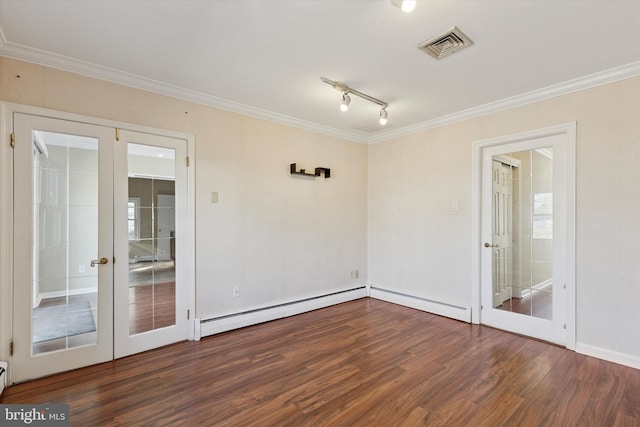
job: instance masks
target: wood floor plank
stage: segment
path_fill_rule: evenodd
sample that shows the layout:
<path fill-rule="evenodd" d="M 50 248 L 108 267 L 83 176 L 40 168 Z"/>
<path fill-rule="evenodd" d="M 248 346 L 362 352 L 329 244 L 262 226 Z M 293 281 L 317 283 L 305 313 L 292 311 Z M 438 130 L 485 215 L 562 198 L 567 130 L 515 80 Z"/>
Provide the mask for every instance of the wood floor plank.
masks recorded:
<path fill-rule="evenodd" d="M 572 426 L 640 426 L 640 371 L 582 355 L 549 344 L 478 325 L 471 325 L 377 300 L 362 299 L 291 317 L 209 337 L 197 342 L 184 342 L 110 362 L 8 387 L 0 400 L 4 403 L 69 403 L 72 426 L 340 426 Z"/>

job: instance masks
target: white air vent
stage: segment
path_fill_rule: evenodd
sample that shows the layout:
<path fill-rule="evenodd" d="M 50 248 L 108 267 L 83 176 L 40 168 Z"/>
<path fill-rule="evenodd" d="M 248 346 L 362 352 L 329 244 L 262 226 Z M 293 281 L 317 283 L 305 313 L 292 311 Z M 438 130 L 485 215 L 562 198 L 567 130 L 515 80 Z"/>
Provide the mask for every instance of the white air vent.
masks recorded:
<path fill-rule="evenodd" d="M 418 45 L 418 48 L 436 59 L 449 55 L 474 43 L 461 30 L 456 27 L 454 27 L 446 32 L 430 39 Z"/>

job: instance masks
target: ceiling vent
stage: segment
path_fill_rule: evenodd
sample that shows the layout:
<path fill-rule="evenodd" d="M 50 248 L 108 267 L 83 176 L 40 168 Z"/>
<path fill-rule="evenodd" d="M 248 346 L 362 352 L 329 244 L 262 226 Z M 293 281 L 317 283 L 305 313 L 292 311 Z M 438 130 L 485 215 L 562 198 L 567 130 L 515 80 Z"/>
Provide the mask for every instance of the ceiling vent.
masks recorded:
<path fill-rule="evenodd" d="M 462 49 L 474 43 L 461 30 L 454 26 L 453 28 L 444 33 L 430 39 L 418 45 L 418 48 L 434 58 L 439 59 Z"/>

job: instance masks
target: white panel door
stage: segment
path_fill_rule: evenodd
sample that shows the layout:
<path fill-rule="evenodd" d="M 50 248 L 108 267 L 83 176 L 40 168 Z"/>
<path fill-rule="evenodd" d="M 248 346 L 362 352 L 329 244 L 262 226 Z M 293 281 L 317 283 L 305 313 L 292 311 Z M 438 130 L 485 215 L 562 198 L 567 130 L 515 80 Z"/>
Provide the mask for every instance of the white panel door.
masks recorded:
<path fill-rule="evenodd" d="M 109 360 L 113 358 L 113 269 L 113 129 L 69 121 L 15 113 L 13 117 L 16 144 L 14 150 L 14 272 L 13 334 L 14 350 L 11 362 L 11 381 L 18 382 Z"/>

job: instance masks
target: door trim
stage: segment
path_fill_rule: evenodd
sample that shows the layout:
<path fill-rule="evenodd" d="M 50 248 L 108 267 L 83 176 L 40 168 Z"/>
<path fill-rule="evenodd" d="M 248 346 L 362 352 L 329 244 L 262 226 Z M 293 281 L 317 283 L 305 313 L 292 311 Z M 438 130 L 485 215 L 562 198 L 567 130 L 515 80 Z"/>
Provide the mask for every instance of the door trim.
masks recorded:
<path fill-rule="evenodd" d="M 486 139 L 474 141 L 472 145 L 472 237 L 471 241 L 472 265 L 472 323 L 480 324 L 481 292 L 481 247 L 482 243 L 481 228 L 481 221 L 482 207 L 481 203 L 482 187 L 482 152 L 484 148 L 527 140 L 559 135 L 565 136 L 567 145 L 567 158 L 566 162 L 567 178 L 566 194 L 567 208 L 567 224 L 566 237 L 567 249 L 565 257 L 567 279 L 566 334 L 566 349 L 576 350 L 576 262 L 575 211 L 576 201 L 575 197 L 576 183 L 576 121 L 564 124 Z"/>
<path fill-rule="evenodd" d="M 188 324 L 187 340 L 195 340 L 195 334 L 195 218 L 195 136 L 192 134 L 88 116 L 73 113 L 69 113 L 16 103 L 0 101 L 0 181 L 0 240 L 0 360 L 10 360 L 10 342 L 12 338 L 13 322 L 13 224 L 13 151 L 10 145 L 10 136 L 13 130 L 13 113 L 21 113 L 114 128 L 187 140 L 187 152 L 190 162 L 187 172 L 187 217 L 188 221 L 187 228 L 187 306 L 191 314 Z M 8 368 L 9 382 L 11 373 L 11 364 Z"/>

